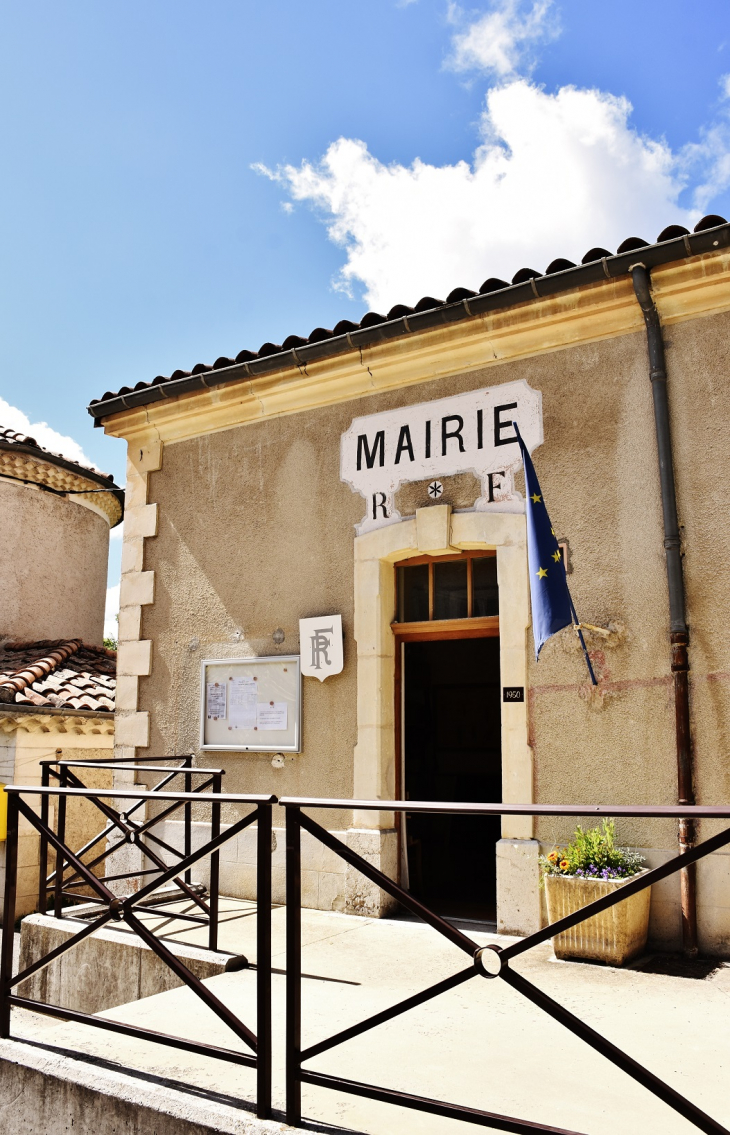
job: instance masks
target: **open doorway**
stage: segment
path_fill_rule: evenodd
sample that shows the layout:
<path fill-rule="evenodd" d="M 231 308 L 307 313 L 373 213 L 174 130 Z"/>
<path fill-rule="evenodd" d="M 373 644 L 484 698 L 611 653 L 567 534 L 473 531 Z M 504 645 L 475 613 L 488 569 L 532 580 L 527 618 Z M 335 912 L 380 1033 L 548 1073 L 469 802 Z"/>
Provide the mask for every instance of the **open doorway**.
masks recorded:
<path fill-rule="evenodd" d="M 402 684 L 403 795 L 405 799 L 477 802 L 500 802 L 502 798 L 499 638 L 492 636 L 402 642 Z M 500 817 L 406 814 L 402 832 L 404 882 L 413 894 L 437 912 L 449 917 L 491 922 L 496 919 L 496 844 L 500 837 Z"/>

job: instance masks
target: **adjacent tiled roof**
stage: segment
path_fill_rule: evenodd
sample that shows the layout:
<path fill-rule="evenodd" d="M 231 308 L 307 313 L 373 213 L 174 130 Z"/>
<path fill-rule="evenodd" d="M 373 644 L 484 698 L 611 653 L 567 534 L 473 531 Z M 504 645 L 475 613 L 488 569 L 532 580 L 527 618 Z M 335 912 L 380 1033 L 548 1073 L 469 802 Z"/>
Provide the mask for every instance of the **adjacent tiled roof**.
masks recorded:
<path fill-rule="evenodd" d="M 0 448 L 21 448 L 25 451 L 33 450 L 45 460 L 69 469 L 74 469 L 96 481 L 100 482 L 111 488 L 117 488 L 114 484 L 113 475 L 103 473 L 96 469 L 78 462 L 68 459 L 62 454 L 53 452 L 41 446 L 34 438 L 0 426 Z"/>
<path fill-rule="evenodd" d="M 92 500 L 106 515 L 112 528 L 122 520 L 124 507 L 124 492 L 115 484 L 112 476 L 50 451 L 39 445 L 36 439 L 0 426 L 0 477 L 9 479 L 26 484 L 30 483 L 55 494 Z"/>
<path fill-rule="evenodd" d="M 13 642 L 0 643 L 0 711 L 16 706 L 28 706 L 113 713 L 115 701 L 116 671 L 116 653 L 103 647 L 89 646 L 78 639 L 68 640 L 49 640 L 23 643 Z"/>
<path fill-rule="evenodd" d="M 343 319 L 332 329 L 317 327 L 308 336 L 290 335 L 280 344 L 266 342 L 256 351 L 244 349 L 234 357 L 222 356 L 212 364 L 197 363 L 191 370 L 176 370 L 169 376 L 158 375 L 150 382 L 140 382 L 115 393 L 108 391 L 90 403 L 88 410 L 98 426 L 103 418 L 131 408 L 206 387 L 258 376 L 291 366 L 305 367 L 308 362 L 361 348 L 386 340 L 553 295 L 585 285 L 624 276 L 637 258 L 649 268 L 730 246 L 730 227 L 723 217 L 708 214 L 696 226 L 692 234 L 681 225 L 670 225 L 662 231 L 653 245 L 638 236 L 624 239 L 615 254 L 598 246 L 587 251 L 579 266 L 564 258 L 554 259 L 543 272 L 530 268 L 520 268 L 510 282 L 489 276 L 477 292 L 460 286 L 451 291 L 445 301 L 425 295 L 413 308 L 399 303 L 386 314 L 369 312 L 357 323 Z"/>

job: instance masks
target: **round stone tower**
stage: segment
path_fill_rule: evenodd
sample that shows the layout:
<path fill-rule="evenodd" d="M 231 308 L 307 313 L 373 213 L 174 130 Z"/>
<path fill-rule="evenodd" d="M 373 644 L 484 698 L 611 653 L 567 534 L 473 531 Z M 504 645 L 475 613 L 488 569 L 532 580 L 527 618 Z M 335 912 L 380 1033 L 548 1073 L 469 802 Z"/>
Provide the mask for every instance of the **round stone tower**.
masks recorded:
<path fill-rule="evenodd" d="M 124 494 L 111 477 L 50 452 L 38 445 L 36 440 L 0 427 L 0 637 L 28 641 L 78 638 L 91 645 L 102 644 L 110 530 L 123 519 Z"/>

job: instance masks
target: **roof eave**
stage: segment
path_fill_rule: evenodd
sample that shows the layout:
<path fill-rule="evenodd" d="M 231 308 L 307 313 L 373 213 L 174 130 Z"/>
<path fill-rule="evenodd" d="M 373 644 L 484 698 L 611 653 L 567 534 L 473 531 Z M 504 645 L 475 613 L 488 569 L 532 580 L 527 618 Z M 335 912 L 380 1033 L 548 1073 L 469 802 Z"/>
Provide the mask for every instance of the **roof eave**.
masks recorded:
<path fill-rule="evenodd" d="M 58 717 L 76 717 L 114 719 L 115 714 L 113 710 L 102 710 L 76 709 L 70 706 L 66 707 L 43 706 L 9 703 L 0 703 L 0 717 L 14 716 L 20 714 L 39 714 Z"/>
<path fill-rule="evenodd" d="M 345 334 L 218 369 L 174 379 L 91 404 L 87 408 L 96 425 L 124 411 L 211 387 L 253 378 L 342 354 L 406 335 L 414 335 L 441 325 L 460 321 L 625 276 L 633 264 L 642 263 L 649 269 L 730 247 L 730 222 L 721 225 L 597 260 L 469 298 L 349 332 Z"/>

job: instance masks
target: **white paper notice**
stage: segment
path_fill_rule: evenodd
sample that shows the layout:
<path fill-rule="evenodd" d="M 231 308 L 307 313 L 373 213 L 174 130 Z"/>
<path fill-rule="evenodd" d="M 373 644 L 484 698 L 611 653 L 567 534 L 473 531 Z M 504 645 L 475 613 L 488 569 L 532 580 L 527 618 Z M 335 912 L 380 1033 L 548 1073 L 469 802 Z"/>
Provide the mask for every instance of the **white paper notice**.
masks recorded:
<path fill-rule="evenodd" d="M 257 706 L 257 726 L 258 730 L 287 730 L 287 702 L 260 702 Z"/>
<path fill-rule="evenodd" d="M 229 683 L 230 689 L 229 720 L 230 727 L 239 729 L 254 728 L 257 723 L 257 684 L 251 676 L 232 677 Z"/>
<path fill-rule="evenodd" d="M 207 717 L 214 720 L 225 719 L 226 715 L 226 682 L 212 682 L 207 684 Z"/>

